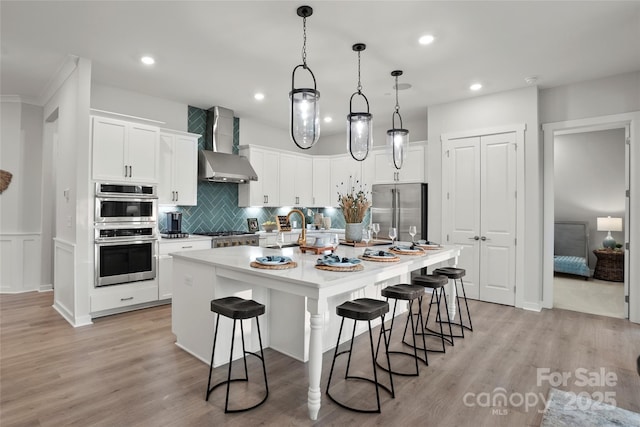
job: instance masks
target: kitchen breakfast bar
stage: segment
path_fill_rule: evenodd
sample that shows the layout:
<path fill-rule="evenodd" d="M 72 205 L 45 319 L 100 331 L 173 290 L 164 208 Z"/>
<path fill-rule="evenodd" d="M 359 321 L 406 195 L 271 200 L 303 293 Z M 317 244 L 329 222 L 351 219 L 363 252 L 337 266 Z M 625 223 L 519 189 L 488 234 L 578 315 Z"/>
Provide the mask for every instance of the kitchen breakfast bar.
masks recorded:
<path fill-rule="evenodd" d="M 338 334 L 339 318 L 335 313 L 335 306 L 351 299 L 365 297 L 382 299 L 380 292 L 385 286 L 410 282 L 410 272 L 433 266 L 456 266 L 461 247 L 445 246 L 437 250 L 427 250 L 424 255 L 400 255 L 399 262 L 380 262 L 362 261 L 362 271 L 339 272 L 316 269 L 315 264 L 320 255 L 301 253 L 298 248 L 272 249 L 250 246 L 236 246 L 177 253 L 173 253 L 173 280 L 172 329 L 178 346 L 208 364 L 211 356 L 215 315 L 210 310 L 210 300 L 233 295 L 256 300 L 266 306 L 266 314 L 260 318 L 263 345 L 309 364 L 308 393 L 308 409 L 311 420 L 317 419 L 321 401 L 321 374 L 323 353 L 333 347 Z M 214 367 L 229 361 L 231 321 L 222 317 Z M 282 255 L 290 257 L 298 265 L 289 269 L 260 269 L 249 266 L 257 258 L 269 255 Z M 243 331 L 250 351 L 256 351 L 259 347 L 253 324 Z M 354 258 L 363 253 L 363 248 L 339 246 L 336 252 L 338 256 Z M 237 352 L 239 345 L 234 350 L 234 358 L 241 358 L 241 349 Z M 455 305 L 450 303 L 449 312 L 455 315 Z"/>

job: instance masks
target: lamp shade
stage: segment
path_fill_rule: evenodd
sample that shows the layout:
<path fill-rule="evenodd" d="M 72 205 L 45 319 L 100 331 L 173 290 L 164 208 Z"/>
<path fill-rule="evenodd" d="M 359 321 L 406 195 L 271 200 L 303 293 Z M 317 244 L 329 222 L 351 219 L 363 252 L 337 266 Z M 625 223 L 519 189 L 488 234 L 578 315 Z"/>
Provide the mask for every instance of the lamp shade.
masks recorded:
<path fill-rule="evenodd" d="M 597 217 L 597 231 L 622 231 L 622 218 L 618 218 L 607 216 L 609 217 Z"/>

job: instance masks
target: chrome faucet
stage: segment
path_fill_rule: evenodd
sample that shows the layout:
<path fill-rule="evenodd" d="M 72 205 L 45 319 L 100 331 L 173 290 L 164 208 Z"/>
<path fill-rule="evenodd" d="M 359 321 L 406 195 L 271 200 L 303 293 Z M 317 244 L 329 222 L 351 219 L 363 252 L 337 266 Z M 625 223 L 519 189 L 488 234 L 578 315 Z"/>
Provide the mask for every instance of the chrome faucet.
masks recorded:
<path fill-rule="evenodd" d="M 305 217 L 302 211 L 298 209 L 292 209 L 287 215 L 286 217 L 288 222 L 290 223 L 290 216 L 294 213 L 298 213 L 301 218 L 302 230 L 302 232 L 299 237 L 296 243 L 300 246 L 305 246 L 306 244 L 306 222 Z"/>

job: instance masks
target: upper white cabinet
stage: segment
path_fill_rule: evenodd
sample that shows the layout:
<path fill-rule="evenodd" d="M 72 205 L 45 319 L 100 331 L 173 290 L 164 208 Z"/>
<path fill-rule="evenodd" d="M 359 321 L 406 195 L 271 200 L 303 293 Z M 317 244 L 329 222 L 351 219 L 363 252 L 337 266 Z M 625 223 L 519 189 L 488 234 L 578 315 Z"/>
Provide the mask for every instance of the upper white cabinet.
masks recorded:
<path fill-rule="evenodd" d="M 279 191 L 279 164 L 280 156 L 279 152 L 252 146 L 241 146 L 239 154 L 248 158 L 258 177 L 258 181 L 251 181 L 250 183 L 238 185 L 238 203 L 240 207 L 259 206 L 280 206 Z"/>
<path fill-rule="evenodd" d="M 372 152 L 375 172 L 373 184 L 378 184 L 400 182 L 405 183 L 420 182 L 424 182 L 424 145 L 420 143 L 409 144 L 407 151 L 406 149 L 405 157 L 402 168 L 398 170 L 392 165 L 387 149 L 375 150 Z"/>
<path fill-rule="evenodd" d="M 332 191 L 331 185 L 331 181 L 329 178 L 331 166 L 331 158 L 322 156 L 324 157 L 312 157 L 312 201 L 311 206 L 318 207 L 331 206 L 332 204 L 331 196 L 336 193 Z"/>
<path fill-rule="evenodd" d="M 199 135 L 165 130 L 160 131 L 160 171 L 158 189 L 159 204 L 186 205 L 197 206 L 197 197 L 198 141 Z"/>
<path fill-rule="evenodd" d="M 94 180 L 109 181 L 124 181 L 140 183 L 158 183 L 159 159 L 159 128 L 151 126 L 114 119 L 94 116 L 92 126 L 92 138 L 93 150 L 92 175 Z"/>
<path fill-rule="evenodd" d="M 313 205 L 313 162 L 312 158 L 306 155 L 289 154 L 281 153 L 279 161 L 280 206 L 309 206 Z"/>

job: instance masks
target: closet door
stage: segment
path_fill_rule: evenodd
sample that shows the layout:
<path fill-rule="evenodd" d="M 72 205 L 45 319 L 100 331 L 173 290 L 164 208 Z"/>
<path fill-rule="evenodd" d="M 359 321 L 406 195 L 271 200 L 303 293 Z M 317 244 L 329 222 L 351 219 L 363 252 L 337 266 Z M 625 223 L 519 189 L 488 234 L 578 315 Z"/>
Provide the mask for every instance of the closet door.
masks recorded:
<path fill-rule="evenodd" d="M 443 168 L 446 179 L 443 183 L 445 212 L 444 222 L 446 243 L 463 246 L 458 266 L 467 270 L 464 280 L 467 297 L 508 305 L 515 305 L 515 248 L 516 218 L 516 156 L 515 133 L 449 140 L 445 146 Z"/>
<path fill-rule="evenodd" d="M 467 297 L 480 300 L 479 287 L 479 273 L 480 269 L 479 260 L 480 218 L 479 214 L 481 201 L 480 196 L 480 137 L 475 137 L 450 140 L 445 152 L 444 167 L 448 174 L 448 178 L 443 184 L 449 188 L 444 194 L 447 211 L 444 217 L 448 223 L 447 244 L 455 244 L 463 247 L 457 265 L 467 271 L 464 280 Z"/>
<path fill-rule="evenodd" d="M 480 239 L 479 243 L 480 261 L 480 300 L 509 305 L 515 305 L 515 252 L 516 220 L 516 156 L 515 133 L 481 136 L 480 147 L 480 192 L 481 196 L 480 213 Z"/>

